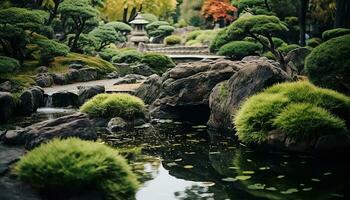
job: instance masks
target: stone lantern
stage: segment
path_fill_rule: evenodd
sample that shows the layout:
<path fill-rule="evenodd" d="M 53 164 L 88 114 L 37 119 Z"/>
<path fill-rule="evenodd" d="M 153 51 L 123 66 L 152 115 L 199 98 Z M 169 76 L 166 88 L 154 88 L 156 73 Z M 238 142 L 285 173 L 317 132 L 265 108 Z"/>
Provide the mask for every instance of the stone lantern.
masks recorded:
<path fill-rule="evenodd" d="M 143 18 L 141 14 L 139 12 L 138 14 L 134 20 L 129 23 L 133 26 L 133 30 L 131 33 L 130 42 L 133 42 L 136 46 L 140 43 L 147 43 L 149 42 L 149 38 L 145 29 L 145 26 L 150 23 L 149 22 Z"/>

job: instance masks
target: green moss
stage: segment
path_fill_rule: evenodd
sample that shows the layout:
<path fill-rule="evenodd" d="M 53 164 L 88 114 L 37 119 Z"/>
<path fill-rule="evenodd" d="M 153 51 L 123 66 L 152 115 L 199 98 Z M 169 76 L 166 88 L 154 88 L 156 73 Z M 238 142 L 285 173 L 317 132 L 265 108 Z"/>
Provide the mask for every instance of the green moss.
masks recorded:
<path fill-rule="evenodd" d="M 216 35 L 213 40 L 210 44 L 209 48 L 210 50 L 210 52 L 215 52 L 219 51 L 220 47 L 221 47 L 226 44 L 233 40 L 227 32 L 227 28 L 223 28 L 225 29 L 221 29 Z"/>
<path fill-rule="evenodd" d="M 345 35 L 327 41 L 322 44 L 314 49 L 306 59 L 305 68 L 308 75 L 311 81 L 315 84 L 319 86 L 337 90 L 338 91 L 348 94 L 350 94 L 350 61 L 349 57 L 350 53 L 350 35 Z"/>
<path fill-rule="evenodd" d="M 219 96 L 222 98 L 226 98 L 229 94 L 228 82 L 226 81 L 222 83 L 221 83 L 219 87 Z"/>
<path fill-rule="evenodd" d="M 80 111 L 87 114 L 92 117 L 100 117 L 107 118 L 120 117 L 127 120 L 132 119 L 139 117 L 144 117 L 145 106 L 142 100 L 137 97 L 127 94 L 117 93 L 119 94 L 100 94 L 91 99 L 81 106 Z"/>
<path fill-rule="evenodd" d="M 298 103 L 294 104 L 291 104 L 281 111 L 281 112 L 273 121 L 275 127 L 281 130 L 288 136 L 293 138 L 297 140 L 308 140 L 319 137 L 323 135 L 332 134 L 340 134 L 345 133 L 347 129 L 344 120 L 338 117 L 333 116 L 330 112 L 325 109 L 311 104 L 305 103 Z"/>
<path fill-rule="evenodd" d="M 169 57 L 165 55 L 156 53 L 146 53 L 143 57 L 141 61 L 143 63 L 147 64 L 154 72 L 155 73 L 160 75 L 164 73 L 167 69 L 172 68 L 176 66 L 172 59 Z"/>
<path fill-rule="evenodd" d="M 181 44 L 182 39 L 181 36 L 175 35 L 170 35 L 172 36 L 168 36 L 164 39 L 164 43 L 167 45 L 172 45 Z"/>
<path fill-rule="evenodd" d="M 278 50 L 286 54 L 291 51 L 295 49 L 300 48 L 300 46 L 296 44 L 289 44 L 291 45 L 282 46 L 278 48 Z"/>
<path fill-rule="evenodd" d="M 120 55 L 120 50 L 115 48 L 105 48 L 99 52 L 98 55 L 103 59 L 107 61 L 111 61 L 114 56 L 116 56 Z"/>
<path fill-rule="evenodd" d="M 343 36 L 349 34 L 350 34 L 350 29 L 340 28 L 335 28 L 337 29 L 333 29 L 325 31 L 322 35 L 322 39 L 325 41 L 327 41 L 334 38 L 341 36 Z"/>
<path fill-rule="evenodd" d="M 262 49 L 260 45 L 251 42 L 243 41 L 233 41 L 221 47 L 219 51 L 218 50 L 218 54 L 224 56 L 229 57 L 234 59 L 238 59 L 238 60 L 250 55 L 257 55 Z"/>
<path fill-rule="evenodd" d="M 143 54 L 135 50 L 128 50 L 126 51 L 120 52 L 120 54 L 113 57 L 112 60 L 113 63 L 135 63 L 140 62 L 143 56 Z"/>
<path fill-rule="evenodd" d="M 337 92 L 331 90 L 319 88 L 307 82 L 297 82 L 293 83 L 288 83 L 278 84 L 267 89 L 261 93 L 247 99 L 234 117 L 234 122 L 239 139 L 246 143 L 262 143 L 266 142 L 268 133 L 279 128 L 296 140 L 307 137 L 312 138 L 320 136 L 320 134 L 334 134 L 347 132 L 346 124 L 350 124 L 348 117 L 350 114 L 350 98 Z M 289 129 L 288 127 L 295 127 Z"/>
<path fill-rule="evenodd" d="M 307 40 L 306 43 L 308 47 L 310 47 L 314 48 L 318 46 L 322 43 L 322 40 L 319 38 L 311 38 Z"/>
<path fill-rule="evenodd" d="M 276 60 L 276 56 L 270 51 L 264 53 L 261 55 L 267 58 L 272 60 Z"/>
<path fill-rule="evenodd" d="M 66 57 L 60 56 L 62 57 L 56 57 L 52 63 L 51 62 L 50 67 L 54 67 L 61 66 L 66 67 L 68 70 L 69 65 L 73 63 L 79 63 L 86 66 L 87 67 L 98 70 L 102 73 L 107 73 L 115 71 L 116 69 L 112 64 L 98 57 L 96 57 L 80 54 L 74 53 L 69 53 Z"/>
<path fill-rule="evenodd" d="M 13 72 L 19 69 L 20 68 L 20 64 L 19 61 L 13 58 L 8 57 L 4 56 L 0 56 L 0 73 L 1 73 Z"/>
<path fill-rule="evenodd" d="M 59 191 L 66 191 L 67 193 L 80 191 L 89 187 L 101 191 L 107 199 L 133 199 L 138 185 L 135 175 L 131 171 L 125 159 L 119 155 L 117 151 L 103 144 L 75 139 L 71 138 L 66 140 L 54 140 L 35 149 L 25 155 L 16 165 L 14 171 L 17 176 L 22 180 L 30 184 L 34 187 L 40 190 Z"/>

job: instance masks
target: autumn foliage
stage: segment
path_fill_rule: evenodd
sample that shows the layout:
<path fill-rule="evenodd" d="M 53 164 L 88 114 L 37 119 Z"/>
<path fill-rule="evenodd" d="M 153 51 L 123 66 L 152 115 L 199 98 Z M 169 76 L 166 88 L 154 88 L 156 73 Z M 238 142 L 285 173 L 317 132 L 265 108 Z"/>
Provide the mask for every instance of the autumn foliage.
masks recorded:
<path fill-rule="evenodd" d="M 210 19 L 216 22 L 223 19 L 227 22 L 232 22 L 235 18 L 234 14 L 237 10 L 237 8 L 231 5 L 230 1 L 228 0 L 205 0 L 202 7 L 202 14 L 206 19 Z"/>

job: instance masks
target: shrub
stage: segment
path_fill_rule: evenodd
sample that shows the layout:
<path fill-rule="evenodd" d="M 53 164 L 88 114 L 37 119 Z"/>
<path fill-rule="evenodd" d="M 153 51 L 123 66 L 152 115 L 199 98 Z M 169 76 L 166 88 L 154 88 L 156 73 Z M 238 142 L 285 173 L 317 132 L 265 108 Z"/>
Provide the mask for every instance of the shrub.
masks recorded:
<path fill-rule="evenodd" d="M 68 46 L 64 44 L 57 42 L 53 40 L 43 39 L 39 39 L 34 41 L 34 43 L 38 45 L 40 49 L 40 63 L 43 65 L 47 65 L 54 60 L 54 57 L 61 56 L 66 56 L 69 52 L 70 50 Z"/>
<path fill-rule="evenodd" d="M 146 30 L 149 31 L 155 31 L 159 27 L 163 25 L 169 25 L 169 23 L 165 21 L 156 21 L 151 23 L 147 25 L 146 26 Z"/>
<path fill-rule="evenodd" d="M 185 45 L 188 46 L 198 46 L 199 47 L 204 45 L 199 41 L 195 40 L 190 40 L 188 41 L 187 41 Z"/>
<path fill-rule="evenodd" d="M 276 129 L 281 130 L 292 139 L 299 140 L 307 138 L 312 139 L 327 134 L 336 134 L 347 133 L 348 130 L 345 124 L 350 122 L 347 116 L 350 114 L 350 98 L 346 96 L 331 90 L 319 88 L 307 82 L 295 82 L 289 83 L 277 84 L 256 95 L 249 98 L 243 104 L 234 117 L 234 122 L 237 132 L 237 136 L 242 142 L 250 144 L 259 144 L 267 142 L 268 133 Z"/>
<path fill-rule="evenodd" d="M 233 41 L 221 47 L 219 51 L 218 52 L 219 55 L 226 56 L 235 59 L 239 59 L 239 60 L 245 57 L 245 56 L 254 55 L 255 55 L 263 48 L 259 45 L 251 42 L 241 41 Z"/>
<path fill-rule="evenodd" d="M 306 41 L 307 46 L 314 48 L 318 46 L 322 43 L 322 40 L 319 38 L 311 38 Z"/>
<path fill-rule="evenodd" d="M 174 62 L 173 62 L 171 58 L 165 55 L 156 53 L 146 53 L 142 59 L 141 62 L 146 64 L 150 67 L 151 67 L 154 72 L 160 75 L 164 73 L 167 69 L 172 68 L 176 66 Z"/>
<path fill-rule="evenodd" d="M 291 51 L 295 49 L 300 48 L 300 46 L 296 44 L 289 44 L 291 45 L 282 46 L 278 48 L 279 52 L 280 50 L 281 52 L 286 54 Z"/>
<path fill-rule="evenodd" d="M 142 14 L 142 17 L 147 21 L 150 23 L 152 23 L 156 21 L 158 21 L 158 17 L 150 13 L 146 13 Z"/>
<path fill-rule="evenodd" d="M 140 62 L 143 56 L 143 54 L 135 50 L 127 50 L 122 52 L 118 55 L 113 57 L 112 60 L 113 63 L 133 63 Z"/>
<path fill-rule="evenodd" d="M 0 56 L 0 73 L 1 73 L 13 72 L 19 69 L 20 68 L 20 64 L 19 61 L 13 58 L 8 57 L 4 56 Z"/>
<path fill-rule="evenodd" d="M 350 35 L 345 35 L 327 41 L 322 44 L 314 49 L 307 58 L 305 66 L 307 74 L 312 82 L 317 85 L 323 87 L 334 89 L 347 94 L 350 94 L 350 61 L 349 57 L 350 53 Z"/>
<path fill-rule="evenodd" d="M 137 97 L 128 94 L 124 94 L 118 93 L 120 94 L 100 94 L 88 101 L 81 106 L 80 111 L 87 114 L 92 117 L 100 117 L 107 118 L 120 117 L 124 119 L 128 120 L 139 117 L 143 117 L 145 108 L 143 101 Z"/>
<path fill-rule="evenodd" d="M 227 32 L 227 29 L 229 28 L 224 28 L 219 31 L 211 43 L 209 48 L 211 52 L 215 52 L 219 51 L 220 47 L 221 47 L 226 44 L 232 41 Z"/>
<path fill-rule="evenodd" d="M 14 171 L 20 179 L 30 184 L 34 187 L 43 191 L 59 191 L 54 194 L 69 194 L 91 188 L 103 192 L 107 199 L 133 199 L 138 185 L 135 175 L 131 171 L 125 159 L 119 155 L 118 151 L 111 148 L 103 144 L 72 138 L 71 139 L 61 140 L 56 139 L 42 145 L 23 156 L 20 161 L 16 164 Z"/>
<path fill-rule="evenodd" d="M 194 40 L 204 31 L 200 30 L 196 30 L 194 31 L 188 32 L 185 37 L 186 38 L 186 42 L 191 41 L 189 40 Z"/>
<path fill-rule="evenodd" d="M 180 36 L 176 35 L 170 35 L 172 36 L 167 36 L 164 40 L 164 41 L 166 45 L 172 45 L 181 44 L 182 38 Z"/>
<path fill-rule="evenodd" d="M 101 58 L 107 61 L 111 61 L 114 56 L 120 55 L 120 50 L 113 48 L 105 48 L 101 50 L 98 54 Z"/>
<path fill-rule="evenodd" d="M 106 27 L 110 27 L 114 29 L 119 32 L 127 33 L 132 31 L 132 27 L 125 23 L 121 22 L 110 22 L 104 25 Z"/>
<path fill-rule="evenodd" d="M 337 28 L 335 29 L 328 30 L 324 32 L 323 31 L 322 37 L 323 41 L 327 41 L 333 38 L 340 37 L 338 36 L 343 36 L 349 34 L 350 34 L 350 29 L 341 28 Z"/>
<path fill-rule="evenodd" d="M 287 45 L 286 42 L 279 38 L 275 37 L 272 38 L 272 39 L 274 43 L 275 47 L 278 47 L 276 48 Z"/>
<path fill-rule="evenodd" d="M 201 34 L 197 36 L 196 40 L 201 42 L 201 43 L 206 45 L 210 45 L 215 38 L 219 31 L 217 30 L 205 30 L 204 32 L 203 30 Z"/>

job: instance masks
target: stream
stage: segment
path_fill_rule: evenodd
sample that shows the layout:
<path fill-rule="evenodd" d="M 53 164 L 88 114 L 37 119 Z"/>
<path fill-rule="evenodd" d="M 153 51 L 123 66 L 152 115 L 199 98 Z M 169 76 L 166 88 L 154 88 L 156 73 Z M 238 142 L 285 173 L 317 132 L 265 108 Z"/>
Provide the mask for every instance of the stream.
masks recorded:
<path fill-rule="evenodd" d="M 221 134 L 207 130 L 206 125 L 166 120 L 160 120 L 158 124 L 150 127 L 140 128 L 130 131 L 111 135 L 101 130 L 101 141 L 113 146 L 126 156 L 136 174 L 140 177 L 141 185 L 136 195 L 136 200 L 172 200 L 176 199 L 187 200 L 258 200 L 262 199 L 275 200 L 313 200 L 350 199 L 349 193 L 350 187 L 350 165 L 345 157 L 326 159 L 302 155 L 290 155 L 280 152 L 266 152 L 251 149 L 237 143 L 233 135 Z M 41 108 L 32 117 L 15 119 L 5 127 L 27 126 L 33 123 L 74 113 L 76 110 L 71 109 Z"/>

